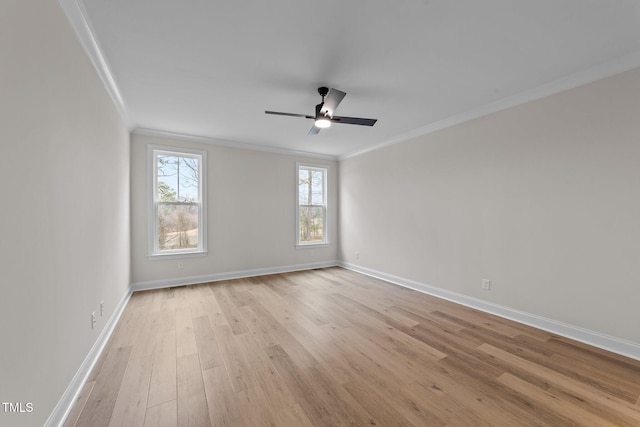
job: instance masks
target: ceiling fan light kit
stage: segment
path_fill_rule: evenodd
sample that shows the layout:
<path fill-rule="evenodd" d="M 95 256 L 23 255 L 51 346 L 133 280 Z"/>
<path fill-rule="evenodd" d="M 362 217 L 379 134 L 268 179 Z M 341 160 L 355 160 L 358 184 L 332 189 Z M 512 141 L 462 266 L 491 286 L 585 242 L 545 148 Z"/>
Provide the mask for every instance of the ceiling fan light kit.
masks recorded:
<path fill-rule="evenodd" d="M 265 114 L 279 115 L 297 117 L 301 117 L 314 120 L 314 125 L 309 131 L 308 135 L 317 135 L 321 129 L 330 127 L 332 123 L 353 124 L 353 125 L 372 126 L 376 123 L 377 119 L 371 119 L 352 117 L 343 117 L 334 115 L 335 110 L 342 100 L 346 95 L 346 93 L 333 88 L 319 87 L 318 92 L 322 98 L 321 103 L 315 106 L 315 116 L 300 114 L 269 111 L 265 111 Z"/>
<path fill-rule="evenodd" d="M 322 129 L 323 128 L 327 128 L 331 126 L 331 122 L 328 118 L 322 117 L 317 117 L 314 123 L 315 126 Z"/>

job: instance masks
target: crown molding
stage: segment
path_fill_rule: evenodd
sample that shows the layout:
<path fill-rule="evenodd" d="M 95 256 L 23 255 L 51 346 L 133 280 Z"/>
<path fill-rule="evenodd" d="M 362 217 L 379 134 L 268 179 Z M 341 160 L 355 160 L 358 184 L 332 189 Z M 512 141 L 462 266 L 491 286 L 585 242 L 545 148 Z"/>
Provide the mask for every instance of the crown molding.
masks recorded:
<path fill-rule="evenodd" d="M 223 146 L 260 151 L 341 161 L 434 132 L 513 107 L 627 71 L 640 66 L 640 50 L 627 55 L 523 92 L 516 94 L 459 114 L 450 116 L 446 118 L 401 134 L 382 142 L 363 149 L 336 156 L 255 144 L 226 141 L 211 138 L 140 128 L 135 129 L 126 114 L 126 104 L 107 63 L 81 0 L 58 0 L 65 14 L 103 83 L 106 89 L 122 116 L 129 129 L 138 134 L 174 138 Z"/>
<path fill-rule="evenodd" d="M 113 76 L 96 38 L 95 33 L 81 0 L 58 0 L 66 16 L 101 80 L 106 90 L 112 99 L 128 128 L 132 128 L 126 113 L 126 104 Z"/>
<path fill-rule="evenodd" d="M 640 67 L 640 50 L 625 56 L 570 75 L 540 86 L 501 99 L 460 114 L 454 115 L 430 124 L 396 136 L 379 144 L 338 156 L 338 160 L 343 160 L 422 136 L 497 112 L 571 89 Z"/>
<path fill-rule="evenodd" d="M 225 147 L 287 155 L 301 157 L 313 158 L 326 160 L 337 161 L 337 156 L 316 153 L 270 146 L 239 142 L 225 140 L 207 137 L 192 135 L 138 127 L 133 130 L 132 133 L 138 135 L 178 140 L 182 141 L 195 142 Z"/>

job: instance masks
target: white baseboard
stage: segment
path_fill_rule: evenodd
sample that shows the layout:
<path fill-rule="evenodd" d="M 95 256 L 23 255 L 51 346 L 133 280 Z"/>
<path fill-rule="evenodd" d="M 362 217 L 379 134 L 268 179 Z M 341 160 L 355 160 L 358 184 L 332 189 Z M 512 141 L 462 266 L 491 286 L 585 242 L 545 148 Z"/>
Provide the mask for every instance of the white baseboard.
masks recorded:
<path fill-rule="evenodd" d="M 126 305 L 129 300 L 132 293 L 130 287 L 122 298 L 89 352 L 54 409 L 45 423 L 44 427 L 59 427 L 63 425 L 74 403 L 82 389 L 87 379 L 110 337 L 123 312 Z"/>
<path fill-rule="evenodd" d="M 503 306 L 465 295 L 443 289 L 353 264 L 344 262 L 339 262 L 341 267 L 424 293 L 444 299 L 524 324 L 584 343 L 628 357 L 640 360 L 640 344 L 600 333 L 590 330 Z"/>
<path fill-rule="evenodd" d="M 273 274 L 283 273 L 329 267 L 333 267 L 339 265 L 338 260 L 285 266 L 273 267 L 245 270 L 196 276 L 190 276 L 141 282 L 132 283 L 132 291 L 138 291 L 165 288 L 169 287 L 211 282 Z"/>

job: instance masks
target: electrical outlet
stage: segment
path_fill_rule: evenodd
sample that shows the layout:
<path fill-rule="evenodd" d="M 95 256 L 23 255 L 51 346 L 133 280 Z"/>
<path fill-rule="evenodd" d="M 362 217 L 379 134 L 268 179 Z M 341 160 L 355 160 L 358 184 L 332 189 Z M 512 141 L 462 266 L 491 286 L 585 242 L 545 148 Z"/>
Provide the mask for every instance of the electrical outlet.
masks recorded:
<path fill-rule="evenodd" d="M 95 312 L 92 312 L 91 315 L 91 329 L 93 329 L 95 325 L 96 321 L 96 317 Z"/>
<path fill-rule="evenodd" d="M 310 257 L 314 257 L 315 256 L 315 252 L 314 250 L 310 250 L 309 253 Z"/>
<path fill-rule="evenodd" d="M 180 270 L 184 268 L 184 262 L 182 261 L 178 261 L 178 269 Z"/>
<path fill-rule="evenodd" d="M 359 259 L 360 255 L 359 252 L 355 252 L 355 259 Z"/>
<path fill-rule="evenodd" d="M 100 301 L 100 317 L 103 317 L 104 307 L 104 300 Z"/>
<path fill-rule="evenodd" d="M 490 290 L 491 286 L 491 281 L 487 279 L 482 279 L 482 289 L 486 290 Z"/>

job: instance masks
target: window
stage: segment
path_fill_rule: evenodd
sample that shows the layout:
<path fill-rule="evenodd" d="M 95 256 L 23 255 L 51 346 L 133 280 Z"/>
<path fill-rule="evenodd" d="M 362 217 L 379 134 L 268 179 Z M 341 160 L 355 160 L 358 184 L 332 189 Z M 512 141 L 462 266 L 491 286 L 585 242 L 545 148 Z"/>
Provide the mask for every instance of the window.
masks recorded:
<path fill-rule="evenodd" d="M 297 245 L 328 244 L 327 225 L 327 175 L 328 169 L 324 167 L 302 164 L 297 164 L 297 178 L 298 182 L 297 195 Z"/>
<path fill-rule="evenodd" d="M 204 198 L 206 193 L 204 189 L 205 178 L 206 152 L 200 151 L 149 146 L 149 152 L 151 177 L 150 230 L 149 255 L 172 255 L 202 253 L 206 252 L 206 237 L 205 233 L 206 205 Z"/>

